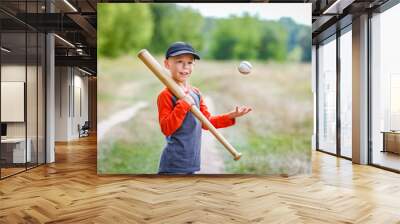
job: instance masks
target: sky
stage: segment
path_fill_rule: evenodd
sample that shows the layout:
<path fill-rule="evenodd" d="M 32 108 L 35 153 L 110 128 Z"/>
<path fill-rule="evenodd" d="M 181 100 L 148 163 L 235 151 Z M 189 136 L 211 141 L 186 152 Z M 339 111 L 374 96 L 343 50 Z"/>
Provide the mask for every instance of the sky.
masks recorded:
<path fill-rule="evenodd" d="M 259 17 L 270 20 L 278 20 L 282 17 L 290 17 L 297 23 L 311 26 L 311 3 L 177 3 L 177 5 L 188 6 L 199 11 L 203 16 L 208 17 L 213 17 L 222 18 L 227 17 L 232 14 L 236 15 L 240 15 L 244 12 L 247 12 L 251 15 L 255 15 L 258 13 Z"/>

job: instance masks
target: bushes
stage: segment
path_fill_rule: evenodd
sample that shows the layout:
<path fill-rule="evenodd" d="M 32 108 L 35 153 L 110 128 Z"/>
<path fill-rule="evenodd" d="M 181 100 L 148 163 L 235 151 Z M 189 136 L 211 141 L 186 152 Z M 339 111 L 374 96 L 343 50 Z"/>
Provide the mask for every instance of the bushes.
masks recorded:
<path fill-rule="evenodd" d="M 240 16 L 231 16 L 227 18 L 204 18 L 199 12 L 187 7 L 179 7 L 175 4 L 99 4 L 98 11 L 98 30 L 99 34 L 98 43 L 100 56 L 111 57 L 117 57 L 122 54 L 135 53 L 142 48 L 148 48 L 152 53 L 163 54 L 171 43 L 177 41 L 183 41 L 191 43 L 201 54 L 205 58 L 221 60 L 236 59 L 257 60 L 272 60 L 279 61 L 292 60 L 311 61 L 311 27 L 297 24 L 290 18 L 284 18 L 277 21 L 268 21 L 245 13 Z"/>
<path fill-rule="evenodd" d="M 126 53 L 135 52 L 143 46 L 147 46 L 150 42 L 153 32 L 153 27 L 154 25 L 152 15 L 148 5 L 140 4 L 135 5 L 127 4 L 99 4 L 98 9 L 98 39 L 99 53 L 101 56 L 116 57 Z"/>

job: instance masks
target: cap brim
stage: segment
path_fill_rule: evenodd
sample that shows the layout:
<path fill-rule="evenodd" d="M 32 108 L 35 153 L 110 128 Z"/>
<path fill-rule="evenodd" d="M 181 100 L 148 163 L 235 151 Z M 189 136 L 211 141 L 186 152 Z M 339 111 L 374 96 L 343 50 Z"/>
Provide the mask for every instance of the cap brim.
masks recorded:
<path fill-rule="evenodd" d="M 195 59 L 200 59 L 200 56 L 197 54 L 191 51 L 185 50 L 180 50 L 182 51 L 178 51 L 170 54 L 169 57 L 172 56 L 176 56 L 184 54 L 191 54 L 193 55 Z"/>

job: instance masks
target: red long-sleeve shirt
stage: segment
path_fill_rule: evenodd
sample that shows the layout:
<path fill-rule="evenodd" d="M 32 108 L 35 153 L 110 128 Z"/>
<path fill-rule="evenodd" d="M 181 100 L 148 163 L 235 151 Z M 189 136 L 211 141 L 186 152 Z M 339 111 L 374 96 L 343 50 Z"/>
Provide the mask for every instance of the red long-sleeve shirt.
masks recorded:
<path fill-rule="evenodd" d="M 185 101 L 179 98 L 176 103 L 174 108 L 172 98 L 172 93 L 166 88 L 162 90 L 158 96 L 157 102 L 159 117 L 159 121 L 161 130 L 165 136 L 169 136 L 173 134 L 182 124 L 187 112 L 190 111 L 191 106 Z M 204 102 L 203 97 L 200 97 L 200 110 L 207 119 L 212 123 L 215 128 L 222 128 L 230 126 L 235 124 L 235 118 L 229 118 L 228 114 L 223 114 L 212 116 Z M 198 89 L 192 88 L 195 92 L 199 93 Z M 202 129 L 208 130 L 203 124 Z"/>

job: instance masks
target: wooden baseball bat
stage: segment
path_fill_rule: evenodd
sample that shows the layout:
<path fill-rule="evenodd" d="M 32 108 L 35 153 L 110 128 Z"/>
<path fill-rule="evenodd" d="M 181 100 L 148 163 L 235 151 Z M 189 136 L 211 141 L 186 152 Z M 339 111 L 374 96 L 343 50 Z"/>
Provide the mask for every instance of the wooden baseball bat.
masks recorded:
<path fill-rule="evenodd" d="M 178 85 L 170 76 L 168 71 L 161 66 L 157 61 L 146 49 L 142 49 L 137 55 L 143 62 L 171 92 L 179 99 L 184 98 L 185 94 L 182 89 Z M 217 130 L 205 116 L 201 112 L 195 105 L 191 105 L 191 111 L 208 129 L 227 150 L 231 153 L 235 160 L 239 160 L 242 154 L 237 151 Z"/>

